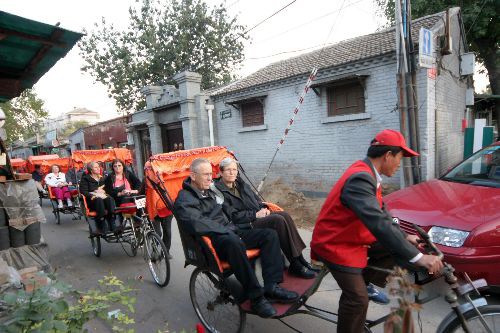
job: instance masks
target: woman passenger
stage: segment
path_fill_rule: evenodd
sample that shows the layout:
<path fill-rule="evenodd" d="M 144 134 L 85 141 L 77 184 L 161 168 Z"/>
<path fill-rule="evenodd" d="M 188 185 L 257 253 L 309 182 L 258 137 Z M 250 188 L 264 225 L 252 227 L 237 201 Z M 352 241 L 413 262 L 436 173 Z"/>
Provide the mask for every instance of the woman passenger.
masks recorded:
<path fill-rule="evenodd" d="M 60 169 L 58 165 L 51 165 L 51 173 L 47 174 L 45 178 L 46 183 L 51 189 L 58 202 L 58 208 L 63 208 L 63 199 L 66 199 L 68 207 L 72 207 L 71 193 L 68 187 L 72 183 L 67 183 L 66 178 L 64 173 L 60 172 Z"/>
<path fill-rule="evenodd" d="M 87 173 L 83 174 L 80 183 L 80 191 L 86 198 L 87 205 L 90 210 L 96 212 L 96 223 L 97 227 L 96 234 L 101 234 L 104 224 L 104 219 L 107 220 L 112 231 L 116 231 L 114 209 L 115 211 L 115 204 L 113 198 L 107 194 L 104 188 L 105 186 L 105 179 L 101 176 L 99 164 L 95 161 L 87 163 Z"/>
<path fill-rule="evenodd" d="M 125 165 L 123 161 L 119 159 L 115 159 L 112 163 L 112 172 L 106 177 L 105 184 L 105 191 L 112 196 L 114 200 L 117 207 L 118 207 L 123 203 L 129 201 L 127 197 L 138 194 L 141 187 L 141 182 L 138 178 L 134 173 L 130 171 L 125 169 Z"/>
<path fill-rule="evenodd" d="M 271 212 L 250 187 L 238 175 L 238 168 L 237 161 L 231 158 L 227 158 L 221 161 L 220 166 L 221 177 L 215 180 L 215 185 L 222 193 L 224 197 L 224 201 L 223 206 L 224 210 L 233 223 L 238 224 L 247 224 L 249 228 L 270 228 L 275 229 L 279 237 L 281 249 L 290 263 L 289 273 L 307 279 L 314 278 L 316 273 L 302 255 L 302 251 L 307 247 L 301 238 L 295 225 L 290 215 L 284 211 L 278 212 Z"/>

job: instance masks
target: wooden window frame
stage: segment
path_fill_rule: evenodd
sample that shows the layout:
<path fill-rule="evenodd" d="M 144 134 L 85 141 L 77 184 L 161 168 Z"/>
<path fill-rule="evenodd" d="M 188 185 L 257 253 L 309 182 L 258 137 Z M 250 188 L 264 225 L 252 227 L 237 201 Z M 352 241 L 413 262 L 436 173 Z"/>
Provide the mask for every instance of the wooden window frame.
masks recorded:
<path fill-rule="evenodd" d="M 251 127 L 257 126 L 264 125 L 264 104 L 262 100 L 255 99 L 239 103 L 242 121 L 242 127 L 246 128 Z"/>
<path fill-rule="evenodd" d="M 366 112 L 365 107 L 364 86 L 359 80 L 351 81 L 334 84 L 326 86 L 327 110 L 327 116 L 330 117 L 341 116 L 355 114 L 362 114 Z"/>

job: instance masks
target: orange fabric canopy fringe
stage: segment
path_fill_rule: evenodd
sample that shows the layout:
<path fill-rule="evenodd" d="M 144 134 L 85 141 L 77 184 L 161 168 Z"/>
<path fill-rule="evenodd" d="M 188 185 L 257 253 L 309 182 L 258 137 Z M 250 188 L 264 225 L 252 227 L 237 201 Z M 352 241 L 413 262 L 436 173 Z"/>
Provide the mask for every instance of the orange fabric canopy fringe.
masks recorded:
<path fill-rule="evenodd" d="M 132 156 L 130 150 L 123 148 L 112 148 L 114 149 L 90 150 L 81 150 L 73 152 L 72 157 L 76 167 L 79 169 L 84 167 L 88 163 L 93 161 L 100 162 L 110 162 L 116 159 L 120 159 L 123 160 L 125 164 L 132 164 Z"/>
<path fill-rule="evenodd" d="M 213 175 L 214 179 L 218 175 L 219 171 L 219 163 L 225 158 L 229 157 L 234 159 L 234 155 L 223 146 L 214 146 L 194 149 L 190 150 L 185 150 L 151 156 L 145 167 L 145 173 L 146 179 L 151 178 L 154 182 L 158 182 L 158 176 L 162 179 L 172 200 L 176 199 L 179 191 L 182 189 L 182 183 L 189 175 L 189 169 L 192 161 L 198 158 L 205 158 L 209 160 L 212 165 Z M 161 217 L 165 217 L 172 214 L 161 200 L 159 196 L 148 181 L 146 181 L 147 212 L 150 218 L 153 219 L 157 216 Z"/>

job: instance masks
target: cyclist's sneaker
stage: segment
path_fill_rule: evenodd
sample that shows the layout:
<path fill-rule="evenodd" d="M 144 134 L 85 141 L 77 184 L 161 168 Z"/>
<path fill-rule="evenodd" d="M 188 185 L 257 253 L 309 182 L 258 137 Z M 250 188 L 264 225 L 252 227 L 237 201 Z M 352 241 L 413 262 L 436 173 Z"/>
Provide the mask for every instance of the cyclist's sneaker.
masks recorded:
<path fill-rule="evenodd" d="M 367 284 L 368 299 L 376 303 L 384 305 L 389 304 L 390 300 L 384 292 L 380 291 L 371 283 Z"/>

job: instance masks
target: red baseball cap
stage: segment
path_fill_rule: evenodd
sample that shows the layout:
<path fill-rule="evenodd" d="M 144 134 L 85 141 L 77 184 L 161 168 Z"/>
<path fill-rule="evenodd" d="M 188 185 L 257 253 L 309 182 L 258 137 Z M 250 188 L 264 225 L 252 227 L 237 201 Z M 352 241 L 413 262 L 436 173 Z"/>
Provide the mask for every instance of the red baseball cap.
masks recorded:
<path fill-rule="evenodd" d="M 408 147 L 407 147 L 405 139 L 401 133 L 397 131 L 389 129 L 385 129 L 377 134 L 374 142 L 370 145 L 393 146 L 400 147 L 403 151 L 403 156 L 408 157 L 419 156 L 419 154 Z"/>

